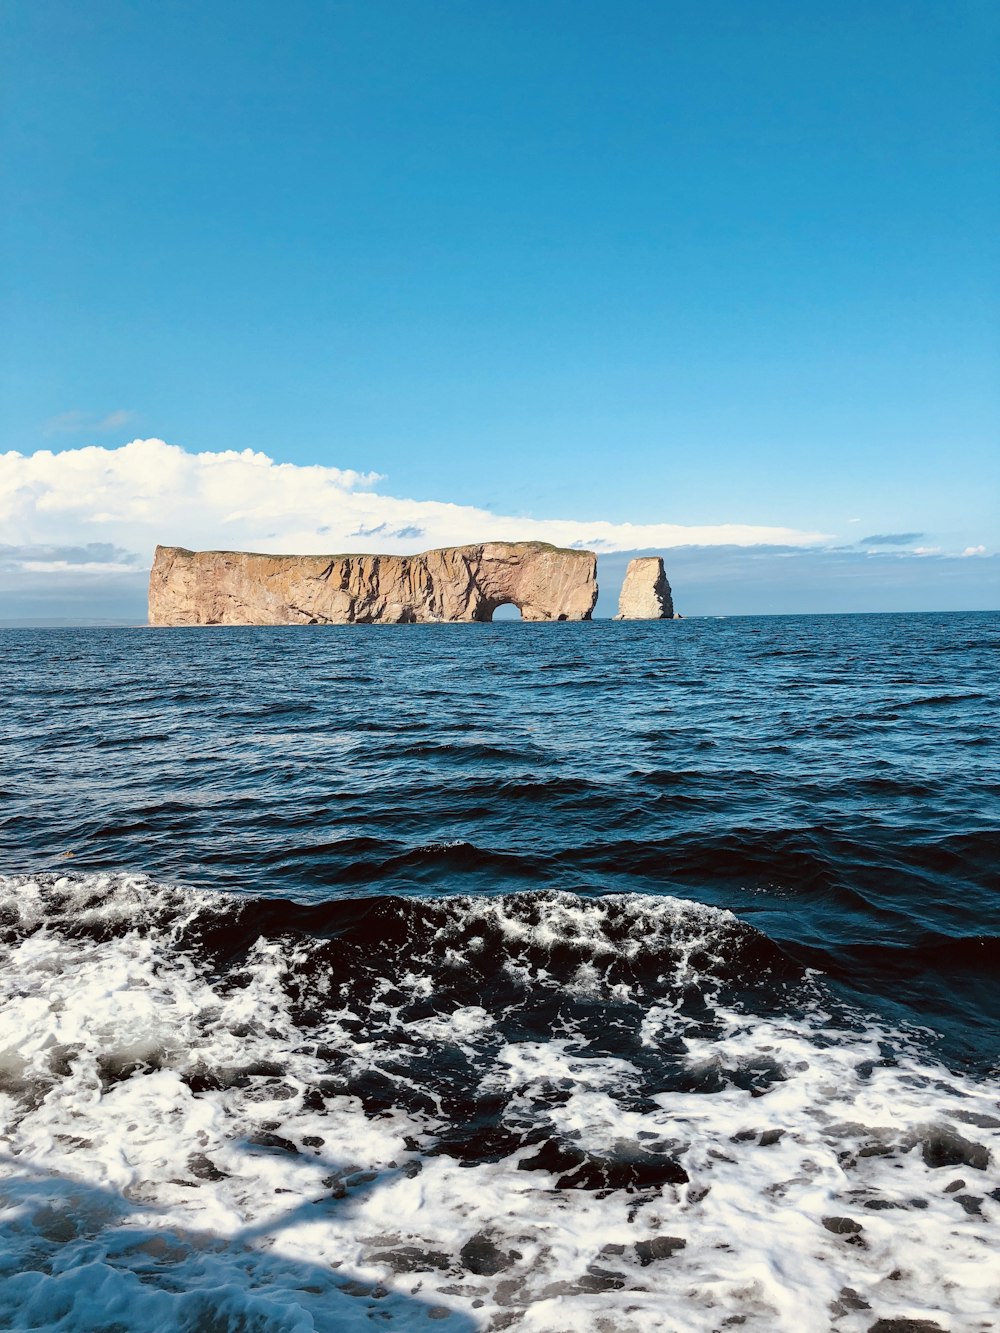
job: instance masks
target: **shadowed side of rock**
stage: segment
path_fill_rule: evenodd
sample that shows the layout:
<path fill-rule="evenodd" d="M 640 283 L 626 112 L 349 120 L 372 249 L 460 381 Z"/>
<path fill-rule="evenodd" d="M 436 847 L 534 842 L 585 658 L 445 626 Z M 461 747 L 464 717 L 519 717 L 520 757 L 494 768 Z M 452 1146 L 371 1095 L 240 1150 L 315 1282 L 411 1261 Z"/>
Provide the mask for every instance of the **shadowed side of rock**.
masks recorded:
<path fill-rule="evenodd" d="M 672 594 L 661 557 L 636 557 L 629 562 L 620 596 L 618 613 L 614 619 L 672 619 L 674 615 Z"/>
<path fill-rule="evenodd" d="M 390 623 L 490 621 L 497 607 L 513 603 L 526 621 L 590 620 L 597 597 L 596 557 L 592 552 L 557 548 L 543 543 L 497 543 L 438 549 L 413 556 L 358 555 L 290 556 L 228 551 L 190 551 L 183 548 L 158 546 L 149 585 L 149 624 L 162 626 Z"/>

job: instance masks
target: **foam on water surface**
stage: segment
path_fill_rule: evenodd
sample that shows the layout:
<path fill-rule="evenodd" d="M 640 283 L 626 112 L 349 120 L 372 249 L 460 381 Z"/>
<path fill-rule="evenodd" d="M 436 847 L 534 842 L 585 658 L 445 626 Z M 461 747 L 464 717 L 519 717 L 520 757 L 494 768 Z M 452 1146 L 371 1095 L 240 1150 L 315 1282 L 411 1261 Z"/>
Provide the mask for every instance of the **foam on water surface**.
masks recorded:
<path fill-rule="evenodd" d="M 833 1005 L 815 978 L 789 975 L 763 938 L 728 914 L 669 898 L 532 895 L 380 904 L 374 917 L 330 915 L 166 887 L 138 877 L 89 876 L 0 879 L 3 932 L 0 1016 L 0 1325 L 17 1329 L 281 1333 L 381 1328 L 626 1333 L 650 1330 L 870 1330 L 879 1320 L 920 1319 L 953 1333 L 997 1327 L 1000 1116 L 995 1086 L 941 1068 L 912 1041 Z M 774 987 L 797 987 L 797 1005 L 775 1006 Z"/>

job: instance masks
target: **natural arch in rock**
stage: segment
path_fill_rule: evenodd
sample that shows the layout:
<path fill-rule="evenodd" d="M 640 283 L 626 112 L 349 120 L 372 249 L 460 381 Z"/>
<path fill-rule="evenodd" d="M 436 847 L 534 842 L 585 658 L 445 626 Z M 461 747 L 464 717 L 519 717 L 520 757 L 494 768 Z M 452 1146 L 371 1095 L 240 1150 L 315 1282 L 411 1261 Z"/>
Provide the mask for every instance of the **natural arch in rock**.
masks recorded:
<path fill-rule="evenodd" d="M 593 552 L 553 547 L 544 543 L 497 543 L 445 548 L 411 556 L 354 555 L 285 556 L 225 551 L 194 552 L 177 547 L 158 547 L 150 577 L 149 618 L 152 625 L 398 623 L 456 621 L 490 621 L 498 607 L 514 604 L 525 621 L 590 620 L 597 597 L 596 558 Z"/>

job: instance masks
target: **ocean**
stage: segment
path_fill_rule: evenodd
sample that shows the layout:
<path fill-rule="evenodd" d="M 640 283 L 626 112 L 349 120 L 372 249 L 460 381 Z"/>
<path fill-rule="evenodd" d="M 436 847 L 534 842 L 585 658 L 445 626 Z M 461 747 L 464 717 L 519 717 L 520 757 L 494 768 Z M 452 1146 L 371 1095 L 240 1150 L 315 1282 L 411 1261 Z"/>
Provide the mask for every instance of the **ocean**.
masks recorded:
<path fill-rule="evenodd" d="M 0 630 L 0 1327 L 80 1333 L 290 1333 L 441 1329 L 445 1333 L 697 1333 L 722 1330 L 959 1333 L 1000 1328 L 1000 874 L 1000 613 L 696 619 L 675 622 L 180 630 Z"/>

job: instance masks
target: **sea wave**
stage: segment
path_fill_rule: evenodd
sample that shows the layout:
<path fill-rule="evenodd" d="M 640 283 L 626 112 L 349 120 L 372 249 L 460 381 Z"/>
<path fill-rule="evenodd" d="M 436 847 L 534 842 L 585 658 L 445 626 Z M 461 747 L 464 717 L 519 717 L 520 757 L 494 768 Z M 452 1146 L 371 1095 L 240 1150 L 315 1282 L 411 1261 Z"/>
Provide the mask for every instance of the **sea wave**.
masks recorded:
<path fill-rule="evenodd" d="M 1000 1214 L 1000 1117 L 995 1086 L 937 1064 L 916 1041 L 842 1002 L 771 939 L 728 912 L 666 896 L 551 892 L 303 903 L 177 887 L 138 875 L 80 874 L 0 877 L 0 1133 L 0 1323 L 9 1328 L 269 1333 L 386 1328 L 635 1331 L 871 1329 L 880 1320 L 922 1318 L 949 1330 L 989 1328 L 1000 1294 L 990 1248 Z"/>

